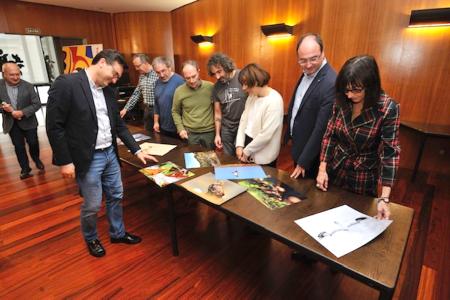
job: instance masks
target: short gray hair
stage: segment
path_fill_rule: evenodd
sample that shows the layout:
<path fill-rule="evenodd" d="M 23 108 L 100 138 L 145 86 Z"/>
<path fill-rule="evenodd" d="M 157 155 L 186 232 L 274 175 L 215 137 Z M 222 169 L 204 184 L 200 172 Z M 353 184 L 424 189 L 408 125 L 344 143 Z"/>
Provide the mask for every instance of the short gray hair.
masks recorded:
<path fill-rule="evenodd" d="M 171 61 L 168 57 L 162 56 L 158 56 L 153 59 L 152 64 L 153 68 L 155 68 L 155 66 L 159 64 L 163 64 L 167 66 L 169 68 L 173 68 L 173 66 L 172 59 Z"/>
<path fill-rule="evenodd" d="M 150 59 L 149 56 L 144 53 L 138 53 L 134 54 L 132 59 L 135 60 L 133 59 L 139 58 L 142 64 L 143 63 L 150 63 Z"/>

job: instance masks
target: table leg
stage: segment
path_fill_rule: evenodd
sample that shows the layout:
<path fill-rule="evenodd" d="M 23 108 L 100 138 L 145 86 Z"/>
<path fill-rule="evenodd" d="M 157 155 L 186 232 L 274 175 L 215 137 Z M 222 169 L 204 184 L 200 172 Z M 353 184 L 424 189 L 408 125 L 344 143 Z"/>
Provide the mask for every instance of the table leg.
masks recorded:
<path fill-rule="evenodd" d="M 383 289 L 381 290 L 380 291 L 379 300 L 391 300 L 393 296 L 394 290 L 395 289 Z"/>
<path fill-rule="evenodd" d="M 169 223 L 171 239 L 172 248 L 172 252 L 173 256 L 178 256 L 179 254 L 177 237 L 176 228 L 176 220 L 174 203 L 173 198 L 173 189 L 169 184 L 168 188 L 168 192 L 166 196 L 168 204 Z"/>
<path fill-rule="evenodd" d="M 427 137 L 426 135 L 422 135 L 418 156 L 414 167 L 413 174 L 411 180 L 413 182 L 415 181 L 416 177 L 420 164 L 424 149 Z"/>

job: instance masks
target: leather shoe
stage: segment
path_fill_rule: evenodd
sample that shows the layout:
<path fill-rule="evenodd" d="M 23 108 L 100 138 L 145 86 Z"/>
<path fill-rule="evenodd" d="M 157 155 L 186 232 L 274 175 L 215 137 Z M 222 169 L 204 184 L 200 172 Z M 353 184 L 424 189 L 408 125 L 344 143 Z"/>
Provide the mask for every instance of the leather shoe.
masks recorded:
<path fill-rule="evenodd" d="M 33 173 L 32 175 L 31 170 L 22 170 L 20 174 L 20 179 L 22 180 L 33 176 Z"/>
<path fill-rule="evenodd" d="M 38 170 L 39 169 L 40 171 L 44 171 L 45 169 L 45 167 L 43 163 L 41 163 L 43 162 L 39 160 L 35 163 Z"/>
<path fill-rule="evenodd" d="M 97 239 L 90 241 L 86 241 L 87 246 L 90 254 L 95 257 L 101 257 L 105 255 L 106 253 L 105 249 L 103 247 L 98 239 Z"/>
<path fill-rule="evenodd" d="M 120 238 L 112 238 L 110 239 L 111 243 L 119 243 L 132 244 L 136 244 L 140 243 L 142 239 L 139 237 L 126 232 L 124 236 Z"/>

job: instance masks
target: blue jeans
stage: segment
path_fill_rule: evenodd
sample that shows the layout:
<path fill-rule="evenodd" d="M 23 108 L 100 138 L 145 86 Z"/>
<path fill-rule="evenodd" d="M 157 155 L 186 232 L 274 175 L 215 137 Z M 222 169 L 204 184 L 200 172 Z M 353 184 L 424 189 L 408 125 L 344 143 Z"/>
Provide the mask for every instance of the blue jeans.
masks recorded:
<path fill-rule="evenodd" d="M 101 207 L 102 195 L 104 192 L 106 200 L 106 209 L 108 220 L 110 225 L 109 230 L 110 237 L 115 238 L 119 238 L 124 236 L 125 232 L 123 221 L 123 213 L 121 201 L 123 197 L 123 188 L 121 178 L 120 166 L 116 155 L 113 146 L 111 146 L 104 150 L 96 150 L 92 161 L 88 171 L 83 176 L 77 175 L 77 181 L 84 201 L 81 207 L 80 220 L 81 218 L 81 228 L 85 241 L 91 241 L 98 238 L 96 225 L 97 221 L 97 214 Z"/>

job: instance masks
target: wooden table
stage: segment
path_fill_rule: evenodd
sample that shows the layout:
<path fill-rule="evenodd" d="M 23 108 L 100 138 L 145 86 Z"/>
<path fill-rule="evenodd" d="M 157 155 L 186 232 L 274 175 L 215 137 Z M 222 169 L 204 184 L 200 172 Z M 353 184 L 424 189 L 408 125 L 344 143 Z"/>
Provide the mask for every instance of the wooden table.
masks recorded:
<path fill-rule="evenodd" d="M 338 270 L 380 291 L 380 299 L 391 299 L 394 292 L 413 218 L 413 209 L 392 203 L 390 205 L 394 221 L 388 229 L 374 240 L 362 247 L 338 259 L 294 223 L 295 220 L 345 204 L 363 213 L 370 215 L 376 215 L 376 203 L 372 198 L 358 195 L 333 187 L 327 192 L 319 191 L 312 180 L 299 180 L 291 179 L 288 173 L 265 166 L 265 172 L 271 176 L 291 186 L 296 190 L 305 194 L 308 198 L 300 203 L 273 210 L 268 209 L 247 193 L 241 194 L 220 206 L 211 203 L 189 192 L 181 186 L 182 180 L 166 188 L 173 189 L 180 189 L 201 202 L 228 215 L 236 218 L 253 227 L 257 230 L 293 248 L 302 252 L 307 256 L 325 263 L 334 269 Z M 186 145 L 175 139 L 157 136 L 150 142 L 179 143 L 178 147 L 164 156 L 164 161 L 172 161 L 184 167 L 183 152 L 201 151 L 200 147 Z M 175 210 L 173 203 L 172 193 L 167 193 L 170 229 L 173 254 L 178 255 L 178 249 L 176 229 Z M 135 158 L 127 152 L 121 152 L 122 159 L 136 166 L 141 167 Z M 225 155 L 218 154 L 223 164 L 237 162 L 232 158 Z M 212 168 L 194 169 L 195 177 L 212 171 Z"/>
<path fill-rule="evenodd" d="M 419 122 L 401 121 L 401 125 L 414 131 L 420 134 L 420 143 L 418 155 L 415 164 L 411 181 L 415 181 L 416 176 L 419 168 L 423 153 L 426 142 L 429 137 L 450 138 L 450 125 L 445 125 L 427 124 Z"/>

